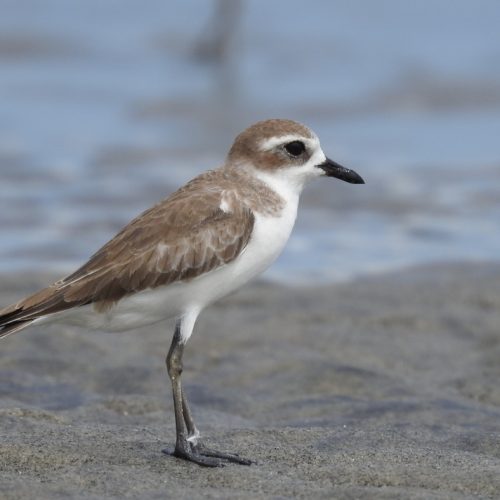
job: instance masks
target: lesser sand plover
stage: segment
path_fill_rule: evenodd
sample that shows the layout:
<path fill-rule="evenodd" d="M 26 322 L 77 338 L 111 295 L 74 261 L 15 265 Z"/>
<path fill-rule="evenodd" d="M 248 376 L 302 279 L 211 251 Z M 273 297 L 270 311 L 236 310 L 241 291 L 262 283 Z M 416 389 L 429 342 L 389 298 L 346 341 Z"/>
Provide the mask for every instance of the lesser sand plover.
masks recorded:
<path fill-rule="evenodd" d="M 206 466 L 219 466 L 227 462 L 246 464 L 251 462 L 235 454 L 220 452 L 203 447 L 181 384 L 183 348 L 191 335 L 197 316 L 209 304 L 233 291 L 266 269 L 277 257 L 285 246 L 295 222 L 300 194 L 308 180 L 324 176 L 337 178 L 355 184 L 364 184 L 363 179 L 355 172 L 345 168 L 325 156 L 315 133 L 305 126 L 291 120 L 271 119 L 254 124 L 237 136 L 222 167 L 199 175 L 167 198 L 135 218 L 75 272 L 44 289 L 0 311 L 0 338 L 16 332 L 32 324 L 57 321 L 103 330 L 118 331 L 155 323 L 168 318 L 176 318 L 175 332 L 166 360 L 168 372 L 172 385 L 176 427 L 175 456 Z"/>

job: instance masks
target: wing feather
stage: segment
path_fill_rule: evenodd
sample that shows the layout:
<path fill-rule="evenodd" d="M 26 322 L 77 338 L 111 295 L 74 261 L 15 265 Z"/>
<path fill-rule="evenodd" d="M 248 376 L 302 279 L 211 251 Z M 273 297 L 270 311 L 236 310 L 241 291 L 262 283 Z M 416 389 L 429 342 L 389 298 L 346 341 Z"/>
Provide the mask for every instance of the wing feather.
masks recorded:
<path fill-rule="evenodd" d="M 35 294 L 0 312 L 0 333 L 3 326 L 16 322 L 32 320 L 40 316 L 91 303 L 95 304 L 97 310 L 104 311 L 125 296 L 144 290 L 180 281 L 190 280 L 232 261 L 248 243 L 253 229 L 254 219 L 252 211 L 238 200 L 237 194 L 232 195 L 230 211 L 220 210 L 222 192 L 216 184 L 206 187 L 200 178 L 196 178 L 164 201 L 148 210 L 128 224 L 111 240 L 92 256 L 89 261 L 72 274 Z"/>

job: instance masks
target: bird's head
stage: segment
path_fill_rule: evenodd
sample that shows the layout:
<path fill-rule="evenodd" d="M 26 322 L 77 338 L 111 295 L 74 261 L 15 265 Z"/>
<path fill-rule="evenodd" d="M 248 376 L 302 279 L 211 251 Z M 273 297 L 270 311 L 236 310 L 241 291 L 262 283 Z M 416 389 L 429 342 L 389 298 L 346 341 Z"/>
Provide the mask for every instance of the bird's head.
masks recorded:
<path fill-rule="evenodd" d="M 319 140 L 315 133 L 307 127 L 292 120 L 280 119 L 271 119 L 258 122 L 248 128 L 237 136 L 229 152 L 227 160 L 227 165 L 234 165 L 254 171 L 260 177 L 279 180 L 301 190 L 307 181 L 313 178 L 325 176 L 332 177 L 354 184 L 364 184 L 364 180 L 354 171 L 346 168 L 327 157 L 322 150 Z"/>

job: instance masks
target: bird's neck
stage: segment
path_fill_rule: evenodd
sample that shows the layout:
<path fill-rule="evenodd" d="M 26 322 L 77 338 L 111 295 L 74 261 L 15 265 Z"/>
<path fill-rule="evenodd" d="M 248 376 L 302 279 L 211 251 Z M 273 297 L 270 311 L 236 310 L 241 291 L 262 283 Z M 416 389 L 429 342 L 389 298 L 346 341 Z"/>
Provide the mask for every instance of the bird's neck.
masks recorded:
<path fill-rule="evenodd" d="M 225 174 L 230 176 L 246 203 L 252 210 L 267 215 L 279 215 L 288 204 L 297 205 L 301 189 L 298 189 L 278 176 L 272 175 L 250 166 L 245 166 L 245 168 L 224 168 Z"/>
<path fill-rule="evenodd" d="M 254 168 L 252 174 L 255 179 L 263 184 L 286 201 L 286 203 L 298 204 L 299 198 L 303 188 L 303 183 L 290 178 L 284 174 L 282 174 L 278 171 L 268 172 Z"/>

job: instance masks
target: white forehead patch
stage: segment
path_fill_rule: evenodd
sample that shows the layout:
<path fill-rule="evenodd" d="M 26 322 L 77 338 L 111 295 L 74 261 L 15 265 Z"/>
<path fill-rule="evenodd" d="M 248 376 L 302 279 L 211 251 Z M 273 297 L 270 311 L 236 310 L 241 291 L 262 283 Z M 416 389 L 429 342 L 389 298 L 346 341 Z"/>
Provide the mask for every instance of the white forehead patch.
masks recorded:
<path fill-rule="evenodd" d="M 262 151 L 267 151 L 271 150 L 280 144 L 284 144 L 295 141 L 300 141 L 304 143 L 308 149 L 313 151 L 319 147 L 319 140 L 315 135 L 311 138 L 296 134 L 288 134 L 286 135 L 273 137 L 266 139 L 261 142 L 259 146 Z"/>

